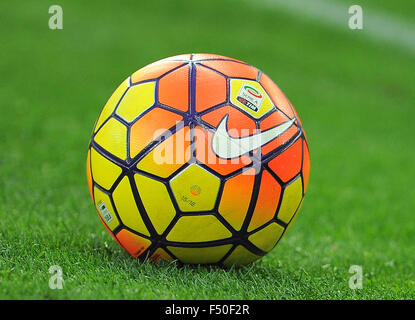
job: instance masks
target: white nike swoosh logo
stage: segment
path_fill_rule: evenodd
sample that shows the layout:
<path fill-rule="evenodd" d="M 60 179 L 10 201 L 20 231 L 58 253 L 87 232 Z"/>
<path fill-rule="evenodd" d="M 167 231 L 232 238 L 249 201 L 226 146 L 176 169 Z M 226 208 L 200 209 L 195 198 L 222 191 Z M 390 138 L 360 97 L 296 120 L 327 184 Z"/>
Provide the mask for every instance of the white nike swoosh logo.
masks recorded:
<path fill-rule="evenodd" d="M 231 137 L 227 129 L 227 122 L 229 115 L 225 115 L 219 124 L 215 133 L 212 139 L 212 147 L 215 154 L 219 157 L 227 159 L 237 158 L 262 146 L 270 142 L 283 134 L 292 126 L 296 119 L 295 118 L 287 121 L 277 126 L 257 134 L 239 138 Z"/>

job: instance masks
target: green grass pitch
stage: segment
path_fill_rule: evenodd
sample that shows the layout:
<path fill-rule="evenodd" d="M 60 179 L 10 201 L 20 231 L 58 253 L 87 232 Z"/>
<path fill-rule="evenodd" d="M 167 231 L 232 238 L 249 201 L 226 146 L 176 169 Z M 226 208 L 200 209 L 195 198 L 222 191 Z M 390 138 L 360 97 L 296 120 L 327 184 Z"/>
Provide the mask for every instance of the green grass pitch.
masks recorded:
<path fill-rule="evenodd" d="M 372 42 L 360 31 L 342 31 L 303 17 L 301 13 L 291 14 L 261 6 L 261 1 L 212 0 L 208 1 L 133 1 L 110 5 L 102 3 L 62 1 L 64 30 L 48 30 L 50 1 L 2 2 L 0 67 L 2 78 L 0 89 L 0 299 L 340 299 L 394 299 L 415 298 L 415 278 L 414 261 L 415 245 L 414 130 L 415 72 L 414 53 L 386 44 Z M 119 83 L 138 68 L 164 57 L 187 52 L 217 53 L 243 60 L 267 72 L 294 103 L 304 125 L 311 151 L 311 172 L 309 189 L 301 212 L 292 229 L 276 248 L 261 260 L 249 266 L 230 270 L 207 267 L 178 267 L 173 262 L 155 266 L 149 262 L 141 263 L 127 255 L 108 234 L 97 217 L 88 192 L 85 171 L 86 152 L 93 125 L 104 103 Z M 374 1 L 361 1 L 362 5 L 408 20 L 415 5 L 403 0 L 384 5 Z M 53 265 L 62 266 L 64 282 L 63 290 L 50 290 L 48 268 Z M 348 287 L 350 265 L 360 265 L 363 269 L 363 290 L 353 290 Z"/>

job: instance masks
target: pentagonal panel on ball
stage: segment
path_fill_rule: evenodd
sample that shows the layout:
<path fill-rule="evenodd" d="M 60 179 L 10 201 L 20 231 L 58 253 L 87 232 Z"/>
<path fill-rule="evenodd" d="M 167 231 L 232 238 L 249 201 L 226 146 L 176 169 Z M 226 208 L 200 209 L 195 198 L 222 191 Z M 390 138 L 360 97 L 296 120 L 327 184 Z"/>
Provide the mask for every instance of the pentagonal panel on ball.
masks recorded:
<path fill-rule="evenodd" d="M 281 203 L 277 217 L 282 221 L 287 224 L 290 222 L 301 202 L 303 197 L 303 193 L 302 180 L 300 176 L 293 181 L 289 184 L 285 186 L 283 194 L 283 198 Z"/>
<path fill-rule="evenodd" d="M 270 161 L 268 165 L 273 172 L 285 182 L 289 181 L 293 178 L 300 173 L 302 162 L 302 139 L 299 139 L 294 143 L 282 153 Z"/>
<path fill-rule="evenodd" d="M 91 148 L 91 168 L 93 177 L 95 182 L 102 187 L 109 190 L 121 173 L 122 169 L 117 165 L 102 155 L 93 148 Z"/>
<path fill-rule="evenodd" d="M 166 139 L 149 152 L 145 156 L 137 165 L 138 169 L 163 178 L 166 178 L 171 175 L 190 160 L 191 155 L 190 144 L 191 140 L 189 127 L 187 125 Z"/>
<path fill-rule="evenodd" d="M 166 240 L 174 242 L 178 242 L 195 243 L 212 241 L 230 238 L 232 235 L 230 231 L 213 215 L 208 214 L 206 215 L 194 215 L 182 216 L 176 223 L 173 228 L 167 236 Z"/>
<path fill-rule="evenodd" d="M 158 95 L 160 103 L 185 112 L 188 110 L 189 102 L 189 66 L 185 66 L 173 71 L 162 77 L 159 81 L 159 88 Z"/>
<path fill-rule="evenodd" d="M 126 251 L 136 258 L 142 254 L 151 244 L 150 240 L 133 233 L 128 230 L 124 229 L 123 229 L 115 236 L 122 245 Z"/>
<path fill-rule="evenodd" d="M 141 151 L 153 141 L 161 136 L 166 136 L 170 134 L 169 129 L 175 126 L 180 121 L 183 119 L 181 115 L 159 108 L 154 108 L 145 114 L 132 125 L 130 131 L 130 157 L 133 158 L 137 156 Z"/>
<path fill-rule="evenodd" d="M 131 83 L 134 84 L 142 81 L 154 79 L 158 78 L 175 68 L 179 67 L 180 65 L 184 65 L 184 61 L 170 61 L 166 60 L 157 61 L 146 66 L 133 73 L 131 76 Z"/>
<path fill-rule="evenodd" d="M 114 118 L 110 118 L 97 133 L 94 138 L 95 142 L 110 153 L 115 156 L 125 161 L 127 154 L 126 142 L 127 140 L 127 128 L 121 123 Z"/>
<path fill-rule="evenodd" d="M 183 170 L 170 181 L 170 185 L 180 209 L 185 212 L 205 211 L 212 210 L 215 204 L 220 184 L 220 180 L 219 178 L 198 165 L 192 164 Z"/>
<path fill-rule="evenodd" d="M 163 183 L 137 173 L 134 177 L 141 200 L 148 216 L 153 226 L 158 234 L 162 234 L 174 217 L 176 213 L 166 187 Z"/>
<path fill-rule="evenodd" d="M 118 185 L 115 189 L 112 196 L 113 196 L 114 203 L 120 217 L 124 225 L 135 231 L 148 236 L 150 235 L 146 227 L 138 208 L 133 194 L 131 185 L 127 176 L 125 176 Z"/>
<path fill-rule="evenodd" d="M 262 73 L 260 79 L 260 83 L 270 96 L 275 106 L 285 114 L 292 119 L 295 115 L 293 109 L 289 100 L 288 99 L 278 86 L 274 83 L 272 79 L 267 76 L 266 74 Z"/>
<path fill-rule="evenodd" d="M 273 222 L 260 230 L 249 236 L 249 240 L 256 246 L 262 250 L 266 252 L 270 251 L 276 244 L 279 240 L 283 234 L 284 228 L 277 223 Z"/>
<path fill-rule="evenodd" d="M 227 95 L 227 83 L 226 78 L 221 75 L 215 71 L 199 65 L 196 68 L 196 79 L 195 102 L 195 107 L 197 112 L 201 112 L 209 108 L 219 104 L 225 102 Z"/>
<path fill-rule="evenodd" d="M 254 186 L 255 174 L 255 169 L 251 168 L 244 174 L 240 174 L 233 177 L 226 181 L 224 187 L 219 208 L 219 214 L 236 230 L 240 230 L 246 217 L 249 207 Z M 239 199 L 236 202 L 235 199 Z"/>
<path fill-rule="evenodd" d="M 131 122 L 138 117 L 145 111 L 153 105 L 155 101 L 155 81 L 151 81 L 132 86 L 125 94 L 118 106 L 116 112 L 116 114 L 128 122 Z"/>
<path fill-rule="evenodd" d="M 262 174 L 261 183 L 255 207 L 248 228 L 248 232 L 249 232 L 260 227 L 269 221 L 274 218 L 278 205 L 280 197 L 281 191 L 281 187 L 279 183 L 275 180 L 267 170 L 264 170 Z"/>
<path fill-rule="evenodd" d="M 248 78 L 254 80 L 256 79 L 258 73 L 258 69 L 245 63 L 235 61 L 221 60 L 207 60 L 201 62 L 203 65 L 215 70 L 216 70 L 229 77 L 236 78 Z"/>
<path fill-rule="evenodd" d="M 238 245 L 226 259 L 224 260 L 223 265 L 227 266 L 238 265 L 243 265 L 248 264 L 260 258 L 261 257 L 253 253 L 241 245 Z"/>
<path fill-rule="evenodd" d="M 274 108 L 274 106 L 271 101 L 268 95 L 262 87 L 258 82 L 244 79 L 231 79 L 230 84 L 231 95 L 230 98 L 232 104 L 245 112 L 251 116 L 257 119 L 263 116 Z"/>

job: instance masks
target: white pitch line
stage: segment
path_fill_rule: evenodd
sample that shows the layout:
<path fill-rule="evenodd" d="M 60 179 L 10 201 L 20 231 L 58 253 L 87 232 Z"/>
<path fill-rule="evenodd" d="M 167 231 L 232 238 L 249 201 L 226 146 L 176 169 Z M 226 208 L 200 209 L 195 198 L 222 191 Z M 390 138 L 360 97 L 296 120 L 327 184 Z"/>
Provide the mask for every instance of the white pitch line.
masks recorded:
<path fill-rule="evenodd" d="M 269 8 L 277 8 L 297 16 L 304 16 L 317 22 L 349 32 L 363 33 L 369 39 L 382 43 L 388 43 L 406 50 L 415 53 L 415 25 L 391 15 L 377 11 L 366 7 L 357 0 L 353 4 L 361 5 L 363 10 L 363 30 L 350 30 L 348 23 L 350 16 L 348 9 L 352 4 L 349 5 L 331 0 L 262 0 L 262 3 Z"/>

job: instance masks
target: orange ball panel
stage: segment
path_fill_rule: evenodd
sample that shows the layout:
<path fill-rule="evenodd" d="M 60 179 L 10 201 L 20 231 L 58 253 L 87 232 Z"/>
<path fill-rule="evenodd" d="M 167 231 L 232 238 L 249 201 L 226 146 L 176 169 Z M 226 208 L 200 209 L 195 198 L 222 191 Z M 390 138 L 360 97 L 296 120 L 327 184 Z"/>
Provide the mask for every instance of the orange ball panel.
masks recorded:
<path fill-rule="evenodd" d="M 289 181 L 293 178 L 299 173 L 301 169 L 302 157 L 302 139 L 298 139 L 297 141 L 286 150 L 275 158 L 271 160 L 268 164 L 272 171 L 285 182 Z"/>
<path fill-rule="evenodd" d="M 273 219 L 277 209 L 281 192 L 281 187 L 278 182 L 274 179 L 268 171 L 264 170 L 262 174 L 261 183 L 257 201 L 248 229 L 248 232 L 257 228 L 263 225 L 272 219 Z"/>
<path fill-rule="evenodd" d="M 281 90 L 265 73 L 261 74 L 260 83 L 264 88 L 277 108 L 279 109 L 291 118 L 293 118 L 295 114 L 294 115 L 293 109 L 290 102 L 283 92 Z"/>
<path fill-rule="evenodd" d="M 212 111 L 206 114 L 201 117 L 204 121 L 210 124 L 215 127 L 217 127 L 223 118 L 227 115 L 229 115 L 227 124 L 230 136 L 239 137 L 255 134 L 256 130 L 256 125 L 254 120 L 243 113 L 237 109 L 231 106 L 225 106 L 218 109 Z"/>
<path fill-rule="evenodd" d="M 246 78 L 255 80 L 259 71 L 255 67 L 242 63 L 234 61 L 215 60 L 209 61 L 203 61 L 202 64 L 209 67 L 219 71 L 229 77 L 236 78 Z"/>
<path fill-rule="evenodd" d="M 310 168 L 310 158 L 308 146 L 304 139 L 303 145 L 304 143 L 303 150 L 303 169 L 304 193 L 305 193 L 307 189 L 309 180 Z"/>
<path fill-rule="evenodd" d="M 189 67 L 185 66 L 178 69 L 161 78 L 159 82 L 159 101 L 163 104 L 175 108 L 184 112 L 188 110 L 189 102 Z"/>
<path fill-rule="evenodd" d="M 140 69 L 131 75 L 131 82 L 134 84 L 142 81 L 154 79 L 158 78 L 165 74 L 171 70 L 185 63 L 181 61 L 158 61 L 144 67 Z"/>
<path fill-rule="evenodd" d="M 262 120 L 260 124 L 260 127 L 261 131 L 264 131 L 269 129 L 289 120 L 291 120 L 279 111 L 275 111 L 273 112 Z"/>
<path fill-rule="evenodd" d="M 254 169 L 249 169 L 251 170 L 250 174 L 243 175 L 243 174 L 238 175 L 230 179 L 225 182 L 224 188 L 219 208 L 219 212 L 231 225 L 235 230 L 239 231 L 241 228 L 246 216 L 251 200 L 255 178 Z"/>
<path fill-rule="evenodd" d="M 182 116 L 163 109 L 155 108 L 146 114 L 136 122 L 135 122 L 131 128 L 130 139 L 130 157 L 133 158 L 139 154 L 144 148 L 156 138 L 156 136 L 161 134 L 163 130 L 168 130 L 183 119 Z"/>
<path fill-rule="evenodd" d="M 151 244 L 151 241 L 142 237 L 139 236 L 125 229 L 122 229 L 116 236 L 124 249 L 131 255 L 136 258 L 142 254 Z"/>
<path fill-rule="evenodd" d="M 297 128 L 293 126 L 289 129 L 283 134 L 269 143 L 265 145 L 261 148 L 262 154 L 265 155 L 275 150 L 281 146 L 285 143 L 291 138 L 295 136 L 298 132 Z"/>
<path fill-rule="evenodd" d="M 197 112 L 201 112 L 211 107 L 219 104 L 225 102 L 227 93 L 227 83 L 225 78 L 218 73 L 212 70 L 205 68 L 201 66 L 196 66 L 196 78 L 195 101 L 195 107 Z"/>
<path fill-rule="evenodd" d="M 168 261 L 172 260 L 172 258 L 166 251 L 161 248 L 158 248 L 150 257 L 149 259 L 153 262 L 157 264 L 158 263 L 162 260 L 164 260 Z"/>

